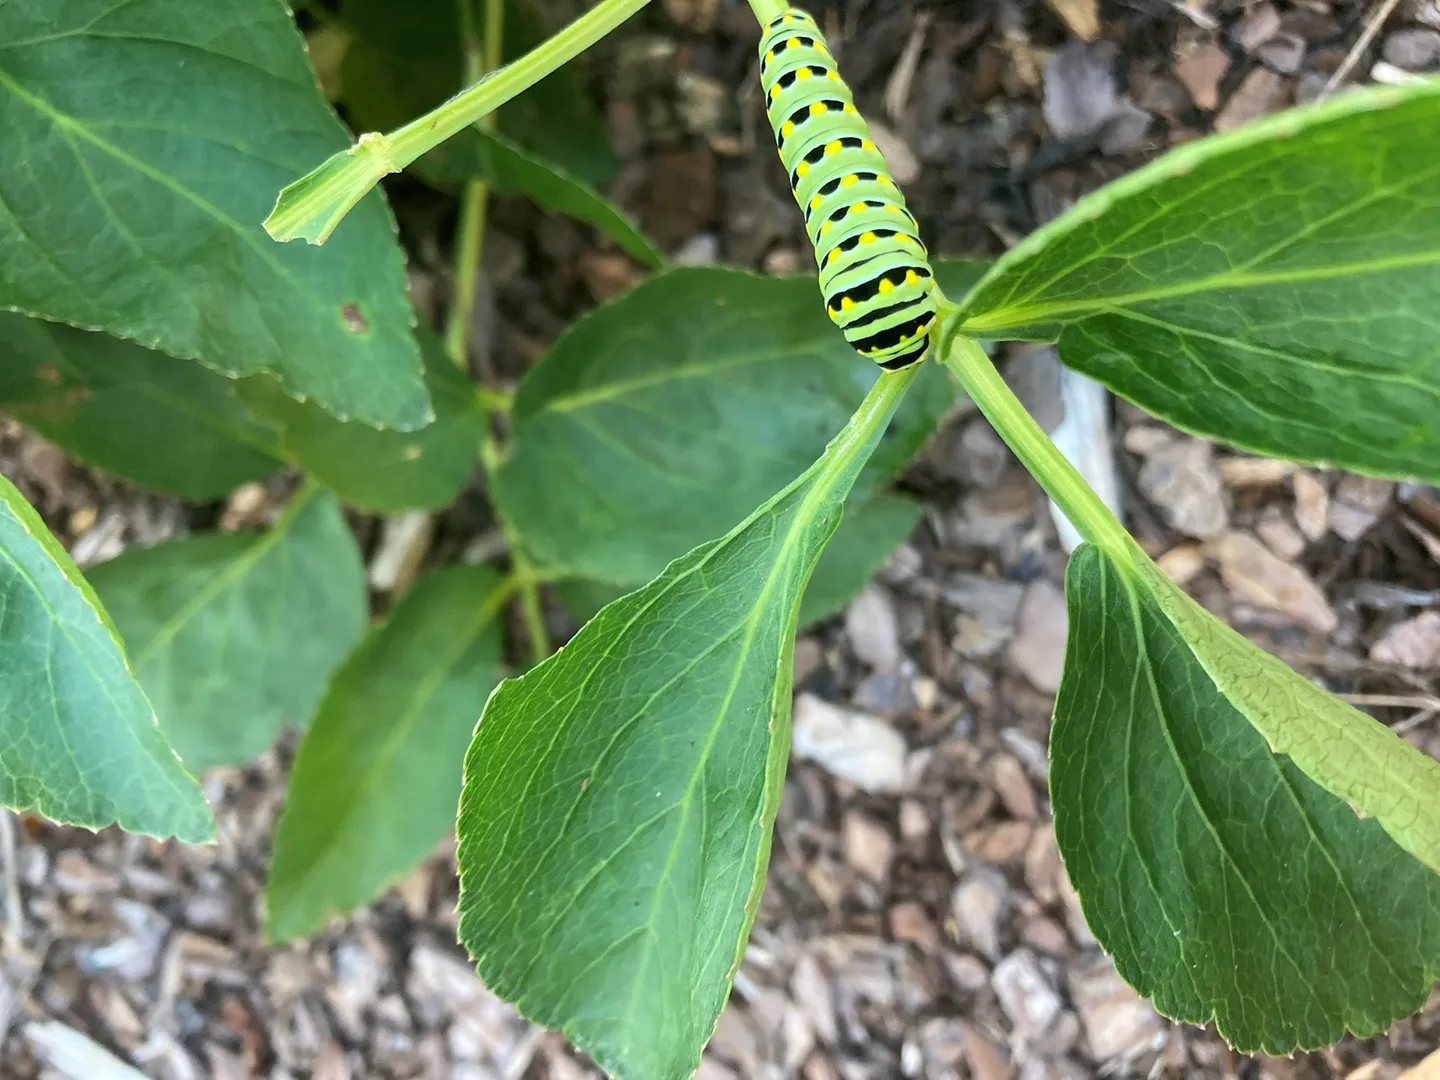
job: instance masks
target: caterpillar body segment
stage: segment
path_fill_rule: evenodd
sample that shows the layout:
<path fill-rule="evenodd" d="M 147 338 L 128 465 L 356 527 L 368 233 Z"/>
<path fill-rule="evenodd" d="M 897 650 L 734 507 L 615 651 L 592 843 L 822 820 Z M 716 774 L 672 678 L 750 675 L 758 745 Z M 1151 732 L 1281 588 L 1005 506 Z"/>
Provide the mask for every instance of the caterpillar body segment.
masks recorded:
<path fill-rule="evenodd" d="M 829 314 L 856 351 L 891 371 L 920 362 L 928 347 L 928 335 L 937 310 L 927 250 L 918 235 L 918 227 L 856 107 L 813 17 L 792 7 L 768 24 L 760 43 L 761 77 L 769 116 L 779 152 L 816 253 L 821 288 Z"/>

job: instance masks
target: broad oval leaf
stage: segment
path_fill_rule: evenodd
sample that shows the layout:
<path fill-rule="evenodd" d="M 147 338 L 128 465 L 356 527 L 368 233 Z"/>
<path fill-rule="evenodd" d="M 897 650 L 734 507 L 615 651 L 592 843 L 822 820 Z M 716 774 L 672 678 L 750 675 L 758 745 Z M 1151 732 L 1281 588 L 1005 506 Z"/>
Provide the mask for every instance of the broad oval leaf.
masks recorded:
<path fill-rule="evenodd" d="M 329 917 L 362 907 L 432 850 L 453 824 L 466 748 L 486 700 L 499 678 L 501 637 L 496 617 L 508 594 L 495 570 L 480 566 L 446 568 L 421 579 L 381 626 L 372 631 L 335 675 L 295 759 L 285 809 L 276 829 L 267 897 L 266 934 L 272 941 L 286 940 L 321 929 Z"/>
<path fill-rule="evenodd" d="M 962 307 L 963 331 L 984 338 L 1056 339 L 1063 361 L 1181 428 L 1273 456 L 1340 465 L 1371 474 L 1440 478 L 1440 85 L 1357 91 L 1174 150 L 1157 162 L 1097 191 L 1006 255 Z"/>
<path fill-rule="evenodd" d="M 1213 1019 L 1221 1035 L 1240 1050 L 1280 1054 L 1332 1044 L 1346 1031 L 1367 1037 L 1423 1005 L 1440 967 L 1440 879 L 1395 844 L 1381 827 L 1314 783 L 1287 757 L 1276 753 L 1207 673 L 1188 638 L 1194 628 L 1178 629 L 1148 576 L 1087 543 L 1076 551 L 1067 574 L 1069 640 L 1051 739 L 1051 790 L 1058 844 L 1088 922 L 1124 977 L 1168 1016 L 1201 1025 Z"/>
<path fill-rule="evenodd" d="M 129 831 L 199 843 L 212 838 L 213 820 L 198 783 L 186 773 L 158 729 L 153 710 L 130 671 L 119 640 L 100 603 L 71 560 L 11 483 L 0 475 L 0 804 L 41 814 L 59 822 L 97 829 L 116 824 Z"/>
<path fill-rule="evenodd" d="M 330 675 L 365 630 L 367 594 L 359 553 L 335 498 L 306 487 L 268 531 L 196 536 L 129 551 L 90 569 L 90 577 L 123 636 L 140 681 L 153 702 L 162 728 L 190 770 L 243 762 L 266 748 L 283 727 L 307 723 Z"/>
<path fill-rule="evenodd" d="M 422 326 L 418 333 L 424 361 L 426 386 L 436 415 L 431 424 L 412 432 L 378 430 L 358 422 L 338 420 L 313 403 L 293 401 L 265 376 L 240 382 L 238 393 L 252 411 L 273 423 L 286 456 L 352 506 L 377 513 L 391 513 L 414 508 L 437 508 L 449 505 L 474 471 L 487 420 L 477 402 L 474 384 L 445 355 L 435 334 Z"/>
<path fill-rule="evenodd" d="M 277 188 L 349 141 L 315 85 L 298 32 L 279 0 L 210 0 L 196 7 L 169 0 L 66 0 L 12 0 L 0 5 L 0 123 L 9 149 L 0 161 L 0 308 L 107 331 L 233 376 L 272 372 L 292 395 L 312 398 L 337 415 L 379 426 L 417 428 L 429 418 L 394 224 L 380 194 L 361 201 L 346 232 L 324 248 L 274 244 L 261 227 Z"/>
<path fill-rule="evenodd" d="M 647 580 L 685 551 L 727 530 L 809 464 L 876 381 L 878 368 L 858 357 L 826 318 L 816 282 L 808 277 L 765 279 L 737 269 L 676 266 L 577 321 L 526 376 L 515 398 L 513 446 L 494 487 L 496 502 L 538 561 L 608 583 L 632 584 Z M 954 401 L 955 386 L 938 364 L 928 364 L 857 485 L 857 496 L 867 496 L 913 456 Z"/>
<path fill-rule="evenodd" d="M 282 467 L 274 432 L 254 420 L 236 394 L 236 382 L 196 365 L 107 335 L 0 311 L 0 404 L 19 421 L 87 464 L 145 486 L 195 500 L 217 499 L 244 482 L 265 477 Z"/>
<path fill-rule="evenodd" d="M 460 935 L 489 986 L 537 1021 L 556 1026 L 620 1080 L 659 1080 L 692 1075 L 724 1003 L 759 899 L 788 751 L 793 639 L 801 594 L 864 461 L 890 417 L 898 393 L 916 377 L 915 369 L 889 376 L 818 462 L 728 534 L 685 555 L 647 586 L 604 608 L 564 649 L 520 678 L 503 682 L 488 703 L 468 753 L 459 817 Z"/>

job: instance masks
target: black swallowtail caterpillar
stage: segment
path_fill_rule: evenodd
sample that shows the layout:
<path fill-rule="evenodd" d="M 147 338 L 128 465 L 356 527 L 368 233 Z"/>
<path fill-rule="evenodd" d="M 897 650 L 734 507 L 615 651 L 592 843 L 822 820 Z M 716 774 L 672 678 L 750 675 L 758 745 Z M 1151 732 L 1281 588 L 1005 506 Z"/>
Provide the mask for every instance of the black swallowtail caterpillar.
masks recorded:
<path fill-rule="evenodd" d="M 937 310 L 927 252 L 918 235 L 918 227 L 837 70 L 835 62 L 813 17 L 792 7 L 767 25 L 760 44 L 761 80 L 777 146 L 815 251 L 828 313 L 856 351 L 892 371 L 920 362 L 928 347 L 928 334 Z"/>

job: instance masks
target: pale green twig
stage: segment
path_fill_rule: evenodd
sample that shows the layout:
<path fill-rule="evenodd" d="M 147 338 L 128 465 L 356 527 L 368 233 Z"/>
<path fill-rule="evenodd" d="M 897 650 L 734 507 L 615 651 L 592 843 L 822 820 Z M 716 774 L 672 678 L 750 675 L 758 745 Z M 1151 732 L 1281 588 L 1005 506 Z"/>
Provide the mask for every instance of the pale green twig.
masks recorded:
<path fill-rule="evenodd" d="M 645 6 L 648 0 L 605 0 L 524 56 L 486 76 L 430 112 L 389 134 L 367 133 L 354 146 L 331 157 L 313 171 L 282 190 L 264 226 L 272 238 L 282 241 L 302 239 L 321 245 L 349 211 L 387 174 L 400 171 L 425 153 L 476 122 L 595 43 Z"/>

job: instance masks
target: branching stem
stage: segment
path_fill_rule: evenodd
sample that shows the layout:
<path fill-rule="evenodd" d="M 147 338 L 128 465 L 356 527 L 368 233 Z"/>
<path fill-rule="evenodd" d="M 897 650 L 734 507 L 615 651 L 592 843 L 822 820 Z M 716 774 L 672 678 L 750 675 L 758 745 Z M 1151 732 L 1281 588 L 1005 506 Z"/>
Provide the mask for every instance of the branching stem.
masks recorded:
<path fill-rule="evenodd" d="M 280 192 L 276 205 L 264 224 L 272 238 L 282 241 L 301 239 L 317 244 L 323 243 L 347 213 L 387 174 L 402 170 L 429 151 L 475 123 L 601 39 L 644 7 L 650 0 L 602 0 L 595 7 L 525 55 L 507 65 L 495 69 L 435 109 L 388 134 L 366 133 L 349 150 L 340 152 Z"/>
<path fill-rule="evenodd" d="M 446 350 L 452 361 L 463 370 L 468 367 L 468 337 L 473 317 L 481 263 L 488 202 L 488 183 L 483 179 L 471 179 L 466 185 L 463 194 L 454 267 L 455 284 L 445 337 Z M 485 26 L 483 38 L 477 31 L 474 9 L 475 0 L 463 0 L 460 4 L 460 28 L 467 83 L 476 83 L 501 64 L 505 6 L 496 0 L 485 0 Z M 484 131 L 494 128 L 495 115 L 492 111 L 479 119 L 478 124 Z"/>
<path fill-rule="evenodd" d="M 482 178 L 468 181 L 463 194 L 453 270 L 455 288 L 445 337 L 447 355 L 463 370 L 468 368 L 469 342 L 482 257 L 489 187 Z M 518 594 L 532 661 L 537 664 L 552 652 L 544 621 L 539 578 L 511 524 L 497 511 L 497 516 L 508 543 L 512 571 L 507 586 Z M 475 5 L 480 0 L 462 0 L 460 7 L 460 30 L 468 82 L 476 82 L 501 65 L 505 0 L 483 0 L 485 20 L 483 36 L 476 26 Z M 481 457 L 492 492 L 503 455 L 492 427 L 482 436 Z M 477 384 L 476 405 L 487 411 L 508 413 L 514 401 L 511 394 Z M 478 125 L 486 131 L 494 127 L 494 113 L 479 118 Z"/>

